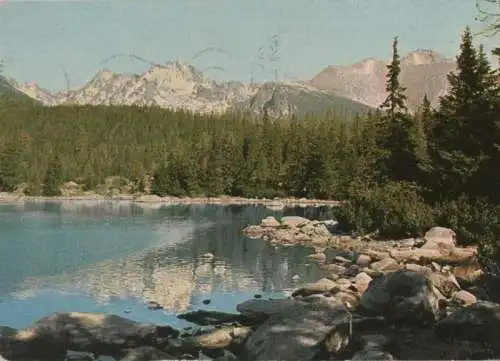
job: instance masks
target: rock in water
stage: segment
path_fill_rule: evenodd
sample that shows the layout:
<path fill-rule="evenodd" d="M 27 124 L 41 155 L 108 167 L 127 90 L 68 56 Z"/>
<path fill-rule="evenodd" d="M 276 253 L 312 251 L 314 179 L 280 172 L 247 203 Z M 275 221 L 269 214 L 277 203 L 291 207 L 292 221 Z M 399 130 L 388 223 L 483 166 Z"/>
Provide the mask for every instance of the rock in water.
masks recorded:
<path fill-rule="evenodd" d="M 294 228 L 301 227 L 311 222 L 307 219 L 302 217 L 296 216 L 286 216 L 281 218 L 281 224 L 290 228 Z"/>
<path fill-rule="evenodd" d="M 290 299 L 275 299 L 271 300 L 255 299 L 251 299 L 237 305 L 236 309 L 243 315 L 250 318 L 259 319 L 265 319 L 268 317 L 281 312 L 289 308 L 293 308 L 303 303 L 303 302 Z"/>
<path fill-rule="evenodd" d="M 296 290 L 292 293 L 292 297 L 301 296 L 306 296 L 328 292 L 333 290 L 338 287 L 335 282 L 327 278 L 323 278 L 314 283 L 307 284 L 300 288 Z"/>
<path fill-rule="evenodd" d="M 395 272 L 382 275 L 372 280 L 366 290 L 362 295 L 360 304 L 363 309 L 369 313 L 383 316 L 387 319 L 397 322 L 415 322 L 421 324 L 431 324 L 437 321 L 440 313 L 439 306 L 439 301 L 443 297 L 426 274 L 405 270 L 401 270 Z"/>
<path fill-rule="evenodd" d="M 341 304 L 331 304 L 319 302 L 309 304 L 297 304 L 271 316 L 252 333 L 245 344 L 244 350 L 247 361 L 281 360 L 294 361 L 305 361 L 312 360 L 317 354 L 323 344 L 331 354 L 335 354 L 348 344 L 352 331 L 352 316 L 345 306 Z"/>

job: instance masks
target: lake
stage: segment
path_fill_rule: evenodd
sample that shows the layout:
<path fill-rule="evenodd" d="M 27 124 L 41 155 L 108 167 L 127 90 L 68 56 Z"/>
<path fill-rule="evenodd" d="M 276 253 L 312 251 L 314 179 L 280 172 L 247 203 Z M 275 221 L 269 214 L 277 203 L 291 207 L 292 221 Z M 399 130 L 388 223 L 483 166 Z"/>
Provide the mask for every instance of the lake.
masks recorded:
<path fill-rule="evenodd" d="M 199 309 L 234 311 L 236 304 L 260 294 L 264 297 L 282 297 L 297 285 L 293 275 L 300 275 L 300 282 L 316 281 L 321 273 L 320 269 L 306 257 L 313 251 L 305 247 L 274 248 L 263 241 L 244 237 L 240 231 L 249 224 L 258 224 L 264 216 L 298 215 L 321 219 L 329 218 L 328 210 L 316 208 L 302 208 L 274 211 L 258 206 L 172 205 L 139 204 L 115 201 L 41 201 L 15 204 L 0 204 L 0 324 L 18 328 L 28 326 L 38 319 L 55 312 L 78 311 L 114 313 L 137 321 L 172 325 L 176 327 L 186 326 L 186 322 L 177 319 L 174 314 Z M 160 311 L 148 310 L 145 304 L 149 301 L 156 301 L 166 308 Z M 211 252 L 216 258 L 212 261 L 203 256 Z M 211 300 L 207 306 L 203 300 Z"/>

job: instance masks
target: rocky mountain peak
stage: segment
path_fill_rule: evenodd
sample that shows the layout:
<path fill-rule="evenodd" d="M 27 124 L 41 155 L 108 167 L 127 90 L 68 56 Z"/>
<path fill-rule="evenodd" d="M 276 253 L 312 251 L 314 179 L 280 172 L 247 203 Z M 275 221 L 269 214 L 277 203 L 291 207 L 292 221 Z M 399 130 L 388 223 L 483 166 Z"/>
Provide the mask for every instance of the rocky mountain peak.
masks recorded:
<path fill-rule="evenodd" d="M 438 63 L 442 62 L 446 59 L 438 53 L 434 51 L 427 49 L 418 49 L 411 52 L 405 57 L 402 60 L 403 65 L 425 65 Z"/>

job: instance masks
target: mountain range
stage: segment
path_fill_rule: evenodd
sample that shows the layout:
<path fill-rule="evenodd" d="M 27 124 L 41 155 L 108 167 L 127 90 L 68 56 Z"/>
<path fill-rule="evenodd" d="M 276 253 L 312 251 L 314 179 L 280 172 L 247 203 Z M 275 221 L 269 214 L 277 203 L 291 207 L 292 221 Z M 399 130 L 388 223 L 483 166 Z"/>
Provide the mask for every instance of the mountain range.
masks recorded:
<path fill-rule="evenodd" d="M 257 116 L 265 114 L 274 119 L 320 112 L 364 113 L 378 106 L 386 98 L 385 81 L 387 60 L 365 59 L 349 66 L 329 66 L 309 80 L 298 82 L 272 82 L 260 84 L 246 84 L 234 81 L 216 82 L 191 65 L 176 61 L 154 66 L 142 74 L 117 74 L 108 69 L 101 70 L 86 84 L 80 88 L 52 93 L 32 84 L 21 84 L 9 79 L 11 87 L 48 106 L 63 104 L 122 105 L 153 105 L 174 109 L 183 109 L 203 113 L 220 113 L 232 110 L 241 110 L 248 111 Z M 446 75 L 456 69 L 455 60 L 445 58 L 432 50 L 416 50 L 401 59 L 402 72 L 401 77 L 402 85 L 407 88 L 408 104 L 410 110 L 416 110 L 426 93 L 432 104 L 436 104 L 440 96 L 446 93 L 448 85 Z"/>

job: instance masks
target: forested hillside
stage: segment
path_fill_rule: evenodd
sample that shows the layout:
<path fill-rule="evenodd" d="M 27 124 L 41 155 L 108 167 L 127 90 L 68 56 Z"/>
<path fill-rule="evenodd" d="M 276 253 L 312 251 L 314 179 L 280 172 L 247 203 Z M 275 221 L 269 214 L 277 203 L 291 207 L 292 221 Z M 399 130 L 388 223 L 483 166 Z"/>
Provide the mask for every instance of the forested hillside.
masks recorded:
<path fill-rule="evenodd" d="M 450 91 L 433 110 L 425 98 L 419 113 L 411 116 L 406 107 L 406 90 L 398 83 L 401 70 L 396 38 L 393 45 L 393 62 L 388 66 L 387 83 L 388 96 L 377 113 L 362 117 L 345 119 L 327 114 L 273 122 L 269 119 L 251 120 L 237 114 L 210 116 L 170 111 L 156 107 L 72 106 L 43 107 L 32 103 L 21 105 L 3 98 L 0 110 L 0 191 L 14 191 L 20 184 L 27 195 L 58 195 L 61 183 L 72 181 L 82 184 L 86 190 L 102 190 L 107 177 L 119 175 L 117 187 L 122 186 L 131 192 L 151 192 L 158 195 L 230 195 L 252 197 L 292 196 L 342 199 L 347 201 L 337 214 L 344 227 L 363 233 L 378 231 L 381 236 L 396 237 L 415 235 L 434 224 L 455 228 L 461 242 L 480 242 L 483 255 L 496 257 L 497 243 L 494 239 L 500 234 L 499 197 L 500 174 L 497 170 L 500 159 L 500 86 L 482 48 L 473 46 L 470 30 L 466 29 L 462 37 L 457 72 L 449 75 Z"/>

